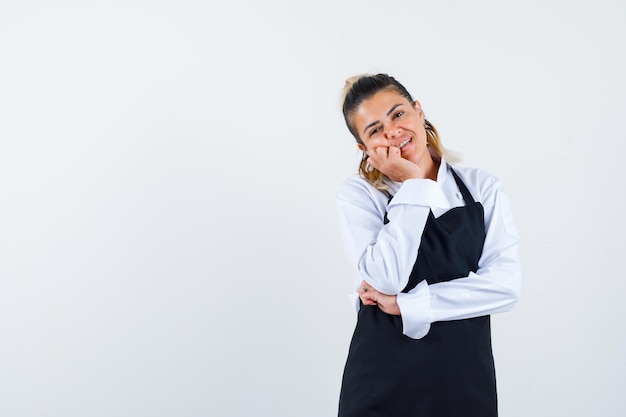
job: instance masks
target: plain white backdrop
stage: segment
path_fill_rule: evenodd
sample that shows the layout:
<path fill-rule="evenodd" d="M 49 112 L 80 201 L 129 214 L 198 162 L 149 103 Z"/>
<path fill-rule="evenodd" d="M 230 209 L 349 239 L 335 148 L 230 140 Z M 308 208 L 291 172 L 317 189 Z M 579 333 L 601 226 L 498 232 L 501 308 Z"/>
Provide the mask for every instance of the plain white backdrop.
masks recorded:
<path fill-rule="evenodd" d="M 233 417 L 246 416 L 323 417 L 335 415 L 343 367 L 355 319 L 347 298 L 354 274 L 343 252 L 337 228 L 334 200 L 336 185 L 355 172 L 359 155 L 341 117 L 338 99 L 345 77 L 366 72 L 388 72 L 405 84 L 440 131 L 445 146 L 462 154 L 463 164 L 485 168 L 501 178 L 510 197 L 522 239 L 524 293 L 516 309 L 492 319 L 501 416 L 623 416 L 626 411 L 626 351 L 623 201 L 626 97 L 625 3 L 617 0 L 500 2 L 496 1 L 216 1 L 3 1 L 0 5 L 0 417 Z"/>

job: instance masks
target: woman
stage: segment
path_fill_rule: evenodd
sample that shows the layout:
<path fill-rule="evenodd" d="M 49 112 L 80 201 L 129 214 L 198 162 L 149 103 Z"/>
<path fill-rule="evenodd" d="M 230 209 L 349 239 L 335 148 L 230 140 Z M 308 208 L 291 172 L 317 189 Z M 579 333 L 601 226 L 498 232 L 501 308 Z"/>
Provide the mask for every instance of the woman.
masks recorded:
<path fill-rule="evenodd" d="M 438 416 L 488 417 L 497 415 L 496 385 L 490 333 L 490 314 L 507 311 L 515 305 L 520 294 L 521 274 L 518 253 L 519 239 L 507 198 L 498 179 L 483 170 L 450 165 L 435 128 L 426 119 L 421 106 L 398 81 L 385 74 L 353 77 L 346 82 L 343 105 L 344 120 L 363 154 L 358 174 L 339 185 L 336 196 L 341 234 L 348 257 L 358 271 L 353 298 L 358 317 L 344 372 L 339 404 L 339 416 Z"/>

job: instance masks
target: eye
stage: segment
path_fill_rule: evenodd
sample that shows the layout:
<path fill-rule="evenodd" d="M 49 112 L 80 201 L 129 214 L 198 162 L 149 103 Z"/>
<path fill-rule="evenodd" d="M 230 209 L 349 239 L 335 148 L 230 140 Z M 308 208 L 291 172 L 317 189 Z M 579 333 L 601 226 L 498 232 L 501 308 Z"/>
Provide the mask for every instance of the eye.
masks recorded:
<path fill-rule="evenodd" d="M 397 111 L 399 112 L 395 113 L 394 118 L 396 118 L 401 117 L 404 113 L 404 111 Z"/>
<path fill-rule="evenodd" d="M 369 135 L 370 137 L 378 133 L 381 129 L 380 127 L 377 127 L 373 129 L 369 132 Z"/>

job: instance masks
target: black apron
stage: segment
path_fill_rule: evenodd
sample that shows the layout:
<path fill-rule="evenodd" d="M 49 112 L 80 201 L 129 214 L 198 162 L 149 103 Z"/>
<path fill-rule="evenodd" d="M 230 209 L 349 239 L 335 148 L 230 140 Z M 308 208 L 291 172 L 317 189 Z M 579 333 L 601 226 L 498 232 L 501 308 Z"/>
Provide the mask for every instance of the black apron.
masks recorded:
<path fill-rule="evenodd" d="M 402 333 L 402 320 L 400 316 L 388 315 L 376 306 L 365 306 L 361 304 L 344 371 L 339 403 L 339 417 L 497 417 L 497 405 L 495 372 L 491 345 L 490 316 L 467 319 L 432 323 L 428 334 L 420 339 L 412 339 Z M 485 238 L 484 213 L 482 205 L 474 200 L 465 185 L 453 170 L 451 171 L 465 201 L 466 206 L 453 208 L 436 219 L 431 211 L 423 231 L 417 259 L 403 293 L 410 291 L 423 279 L 432 284 L 467 276 L 477 270 Z"/>

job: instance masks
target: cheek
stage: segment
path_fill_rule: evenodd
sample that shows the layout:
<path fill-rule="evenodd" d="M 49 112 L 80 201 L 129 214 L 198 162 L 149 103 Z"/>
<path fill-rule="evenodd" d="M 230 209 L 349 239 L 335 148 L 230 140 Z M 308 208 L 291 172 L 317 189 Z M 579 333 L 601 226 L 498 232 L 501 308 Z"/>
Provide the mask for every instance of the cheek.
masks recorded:
<path fill-rule="evenodd" d="M 369 148 L 368 143 L 369 145 L 370 141 L 365 139 L 361 138 L 361 143 L 358 143 L 357 145 L 361 151 L 367 151 Z"/>

